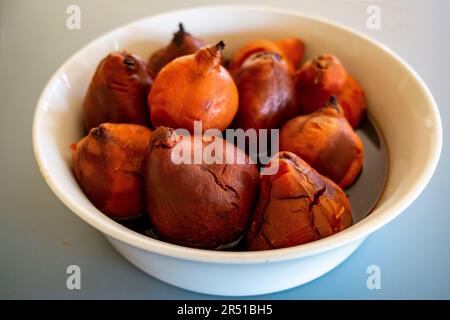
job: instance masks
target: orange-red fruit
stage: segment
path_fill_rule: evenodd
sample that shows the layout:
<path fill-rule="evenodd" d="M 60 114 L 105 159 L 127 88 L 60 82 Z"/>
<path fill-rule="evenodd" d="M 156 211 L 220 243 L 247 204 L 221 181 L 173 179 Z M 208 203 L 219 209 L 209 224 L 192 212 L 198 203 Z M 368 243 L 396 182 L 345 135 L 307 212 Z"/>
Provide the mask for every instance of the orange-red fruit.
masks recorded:
<path fill-rule="evenodd" d="M 256 202 L 259 185 L 259 173 L 256 165 L 250 164 L 248 156 L 244 152 L 222 139 L 213 140 L 205 139 L 200 136 L 177 136 L 172 128 L 160 127 L 152 134 L 152 143 L 144 175 L 147 205 L 149 215 L 153 226 L 162 240 L 181 245 L 191 247 L 212 249 L 232 243 L 239 239 L 246 227 Z M 194 153 L 202 155 L 209 147 L 212 154 L 215 149 L 222 156 L 224 161 L 208 161 L 204 158 L 194 164 Z M 180 161 L 180 157 L 187 159 L 189 155 L 191 163 Z M 214 149 L 216 145 L 223 146 Z M 229 161 L 225 162 L 228 154 Z"/>
<path fill-rule="evenodd" d="M 229 64 L 229 69 L 232 74 L 239 69 L 246 59 L 258 52 L 264 52 L 264 51 L 278 54 L 285 59 L 292 72 L 298 67 L 303 57 L 304 51 L 304 44 L 302 40 L 297 38 L 286 38 L 275 41 L 264 39 L 258 39 L 247 43 L 234 54 Z"/>
<path fill-rule="evenodd" d="M 282 52 L 286 59 L 292 66 L 294 70 L 299 67 L 304 54 L 305 47 L 304 43 L 301 39 L 295 38 L 286 38 L 275 41 L 275 43 Z"/>
<path fill-rule="evenodd" d="M 343 114 L 341 109 L 333 98 L 326 106 L 311 114 L 296 117 L 287 122 L 280 131 L 280 150 L 293 152 L 299 156 L 321 174 L 331 179 L 341 187 L 344 188 L 352 184 L 358 176 L 361 170 L 363 162 L 363 145 L 359 136 L 355 133 Z"/>
<path fill-rule="evenodd" d="M 147 99 L 146 99 L 152 83 L 152 79 L 148 73 L 146 65 L 144 61 L 136 55 L 124 51 L 112 53 L 102 60 L 96 70 L 89 87 L 84 101 L 83 110 L 83 120 L 85 128 L 87 131 L 104 123 L 133 123 L 149 126 L 149 121 Z"/>
<path fill-rule="evenodd" d="M 251 128 L 256 129 L 268 129 L 279 128 L 288 120 L 298 114 L 298 109 L 295 100 L 295 91 L 293 78 L 291 73 L 288 68 L 287 64 L 278 54 L 269 52 L 257 52 L 249 57 L 241 66 L 234 76 L 239 94 L 239 108 L 235 120 L 235 126 L 246 130 Z"/>
<path fill-rule="evenodd" d="M 175 128 L 184 128 L 190 130 L 193 134 L 194 121 L 201 121 L 203 130 L 214 128 L 222 131 L 230 125 L 237 111 L 238 105 L 238 95 L 236 85 L 228 72 L 221 64 L 222 51 L 225 43 L 221 42 L 201 48 L 196 54 L 180 57 L 167 64 L 160 72 L 156 78 L 148 98 L 151 111 L 151 121 L 156 126 L 165 126 Z"/>
<path fill-rule="evenodd" d="M 365 103 L 364 92 L 362 88 L 356 80 L 352 76 L 348 75 L 343 89 L 337 96 L 339 102 L 344 112 L 345 116 L 353 128 L 357 128 L 365 112 Z"/>
<path fill-rule="evenodd" d="M 171 42 L 167 46 L 162 48 L 158 50 L 150 56 L 148 63 L 148 68 L 152 75 L 156 76 L 163 67 L 168 63 L 176 58 L 186 55 L 194 54 L 196 52 L 202 47 L 207 44 L 202 40 L 193 36 L 189 33 L 184 30 L 183 24 L 179 23 L 179 30 L 174 34 Z"/>
<path fill-rule="evenodd" d="M 332 95 L 336 95 L 343 90 L 347 77 L 347 73 L 341 63 L 335 56 L 329 54 L 325 54 L 308 61 L 298 70 L 296 77 L 296 89 L 298 102 L 303 113 L 310 113 L 322 107 Z"/>
<path fill-rule="evenodd" d="M 98 209 L 108 216 L 114 219 L 129 219 L 145 213 L 142 172 L 143 172 L 144 159 L 148 149 L 151 137 L 151 130 L 144 126 L 129 124 L 114 124 L 106 123 L 91 129 L 88 135 L 72 146 L 73 153 L 72 166 L 75 177 L 86 195 Z"/>
<path fill-rule="evenodd" d="M 262 176 L 261 185 L 261 191 L 257 208 L 252 218 L 248 233 L 246 237 L 246 243 L 249 250 L 265 250 L 289 247 L 299 245 L 327 237 L 348 228 L 352 223 L 352 211 L 349 201 L 342 189 L 326 177 L 322 176 L 295 154 L 288 152 L 280 152 L 273 157 L 267 167 L 279 167 L 276 174 Z"/>

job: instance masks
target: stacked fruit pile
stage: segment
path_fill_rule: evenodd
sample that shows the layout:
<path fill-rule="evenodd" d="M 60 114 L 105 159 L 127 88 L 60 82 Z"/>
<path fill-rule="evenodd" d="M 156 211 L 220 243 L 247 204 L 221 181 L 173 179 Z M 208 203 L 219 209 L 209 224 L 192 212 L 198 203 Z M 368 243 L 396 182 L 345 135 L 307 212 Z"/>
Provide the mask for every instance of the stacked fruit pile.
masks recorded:
<path fill-rule="evenodd" d="M 365 112 L 364 91 L 334 55 L 324 54 L 301 64 L 304 52 L 304 41 L 294 38 L 252 41 L 241 47 L 228 61 L 222 56 L 226 44 L 222 41 L 210 45 L 186 32 L 181 24 L 171 42 L 151 55 L 147 64 L 138 56 L 125 51 L 111 53 L 101 61 L 92 79 L 83 105 L 83 122 L 88 135 L 72 146 L 74 175 L 86 195 L 99 210 L 115 220 L 132 219 L 147 213 L 154 231 L 161 240 L 190 247 L 214 249 L 241 242 L 247 250 L 275 249 L 307 243 L 339 232 L 353 224 L 350 204 L 343 190 L 356 180 L 362 168 L 363 146 L 359 136 L 354 132 Z M 228 129 L 251 130 L 268 130 L 281 129 L 279 139 L 280 152 L 276 153 L 264 167 L 269 174 L 262 174 L 261 162 L 255 163 L 246 148 L 241 149 L 231 142 L 221 138 L 220 133 Z M 195 128 L 200 123 L 200 134 Z M 190 134 L 179 134 L 181 129 Z"/>

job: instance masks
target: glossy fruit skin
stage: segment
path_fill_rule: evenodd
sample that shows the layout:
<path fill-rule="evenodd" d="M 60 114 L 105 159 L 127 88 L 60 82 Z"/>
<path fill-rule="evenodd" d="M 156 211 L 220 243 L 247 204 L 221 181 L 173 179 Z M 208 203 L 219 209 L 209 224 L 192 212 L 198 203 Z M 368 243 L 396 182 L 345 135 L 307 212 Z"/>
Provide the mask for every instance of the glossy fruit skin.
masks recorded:
<path fill-rule="evenodd" d="M 257 208 L 252 218 L 246 240 L 247 250 L 266 250 L 290 247 L 307 243 L 329 236 L 350 227 L 352 223 L 352 213 L 350 204 L 347 197 L 340 187 L 327 178 L 322 176 L 295 154 L 288 152 L 280 152 L 274 156 L 268 166 L 278 166 L 278 172 L 273 175 L 262 176 L 261 185 L 261 191 Z"/>
<path fill-rule="evenodd" d="M 357 128 L 365 114 L 366 107 L 364 92 L 360 84 L 356 80 L 355 78 L 348 74 L 344 87 L 340 93 L 338 94 L 337 98 L 344 112 L 345 117 L 349 122 L 353 128 Z"/>
<path fill-rule="evenodd" d="M 156 78 L 148 98 L 151 111 L 151 122 L 156 126 L 165 126 L 177 129 L 182 127 L 194 134 L 194 121 L 201 121 L 203 131 L 212 128 L 222 131 L 230 125 L 237 111 L 238 105 L 238 94 L 236 86 L 232 78 L 228 72 L 221 64 L 222 51 L 225 43 L 220 42 L 217 44 L 204 47 L 195 54 L 181 57 L 174 60 L 165 66 L 160 72 Z"/>
<path fill-rule="evenodd" d="M 103 59 L 98 66 L 92 79 L 83 105 L 83 118 L 84 126 L 87 131 L 98 126 L 103 123 L 131 123 L 149 126 L 149 119 L 147 99 L 146 98 L 151 87 L 152 79 L 148 73 L 146 63 L 136 55 L 124 51 L 122 52 L 113 52 Z"/>
<path fill-rule="evenodd" d="M 320 108 L 326 103 L 331 96 L 335 96 L 339 102 L 344 112 L 345 116 L 353 128 L 357 128 L 365 113 L 365 101 L 364 90 L 354 77 L 347 73 L 340 61 L 333 55 L 325 54 L 305 63 L 296 75 L 296 90 L 301 112 L 305 114 L 311 113 Z"/>
<path fill-rule="evenodd" d="M 298 67 L 303 57 L 305 48 L 304 43 L 301 39 L 295 38 L 284 38 L 276 41 L 265 39 L 257 39 L 247 43 L 236 51 L 229 63 L 228 70 L 229 68 L 231 74 L 235 73 L 249 57 L 258 52 L 269 52 L 277 54 L 285 60 L 291 72 L 294 72 Z"/>
<path fill-rule="evenodd" d="M 305 45 L 302 39 L 296 38 L 283 38 L 274 42 L 282 52 L 288 62 L 290 63 L 294 70 L 298 69 L 303 58 L 305 49 Z"/>
<path fill-rule="evenodd" d="M 234 126 L 245 130 L 250 129 L 270 129 L 279 128 L 288 120 L 298 114 L 298 109 L 296 104 L 294 83 L 292 74 L 289 70 L 286 63 L 279 55 L 269 52 L 259 52 L 250 56 L 241 66 L 234 77 L 239 93 L 239 108 L 234 122 Z"/>
<path fill-rule="evenodd" d="M 343 89 L 347 78 L 347 73 L 340 61 L 334 56 L 329 54 L 325 54 L 308 61 L 296 72 L 296 84 L 297 100 L 299 104 L 301 112 L 305 114 L 311 113 L 322 107 L 329 99 L 332 96 L 338 95 Z"/>
<path fill-rule="evenodd" d="M 179 23 L 179 29 L 173 36 L 172 40 L 167 46 L 160 49 L 153 53 L 150 57 L 148 63 L 148 68 L 151 74 L 155 77 L 164 66 L 173 60 L 179 57 L 186 55 L 194 54 L 196 52 L 202 47 L 206 45 L 206 42 L 201 39 L 197 38 L 193 36 L 189 33 L 184 30 L 183 24 Z"/>
<path fill-rule="evenodd" d="M 331 102 L 324 107 L 311 114 L 296 117 L 287 122 L 280 131 L 280 150 L 292 152 L 296 154 L 309 164 L 321 174 L 329 178 L 343 188 L 350 186 L 358 177 L 363 165 L 364 150 L 362 142 L 358 135 L 354 131 L 344 116 L 342 110 L 334 98 Z"/>
<path fill-rule="evenodd" d="M 111 218 L 120 220 L 133 218 L 142 215 L 145 211 L 142 174 L 145 156 L 148 150 L 151 137 L 151 130 L 143 126 L 131 124 L 114 124 L 106 123 L 90 130 L 88 135 L 72 146 L 72 166 L 75 177 L 85 194 L 99 210 Z"/>
<path fill-rule="evenodd" d="M 224 144 L 223 150 L 233 157 L 239 155 L 247 164 L 240 164 L 232 161 L 227 164 L 207 163 L 203 161 L 197 164 L 175 163 L 172 158 L 178 154 L 177 148 L 191 148 L 192 153 L 199 148 L 206 148 L 211 142 L 204 139 L 200 136 L 177 136 L 172 129 L 161 127 L 154 132 L 145 172 L 145 187 L 148 212 L 153 226 L 162 239 L 169 242 L 190 247 L 212 249 L 228 244 L 240 238 L 254 209 L 259 186 L 259 173 L 257 168 L 254 164 L 250 164 L 247 156 L 240 150 L 219 137 L 218 143 Z"/>

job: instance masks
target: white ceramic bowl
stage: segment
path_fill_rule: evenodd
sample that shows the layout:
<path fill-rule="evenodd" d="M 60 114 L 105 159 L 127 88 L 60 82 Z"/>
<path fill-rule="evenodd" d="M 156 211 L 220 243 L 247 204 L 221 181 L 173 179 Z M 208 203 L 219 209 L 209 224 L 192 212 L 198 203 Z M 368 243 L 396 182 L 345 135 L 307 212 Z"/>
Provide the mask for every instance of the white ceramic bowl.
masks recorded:
<path fill-rule="evenodd" d="M 198 292 L 223 295 L 251 295 L 273 292 L 293 287 L 315 279 L 335 267 L 351 254 L 367 236 L 393 219 L 409 206 L 423 190 L 433 174 L 440 155 L 442 134 L 439 112 L 431 94 L 422 80 L 403 60 L 387 48 L 359 33 L 320 18 L 284 10 L 235 6 L 231 7 L 206 7 L 171 12 L 143 19 L 115 30 L 97 39 L 72 56 L 53 76 L 42 93 L 35 112 L 33 135 L 35 154 L 41 172 L 50 187 L 63 203 L 85 221 L 102 232 L 121 254 L 140 269 L 170 284 Z M 226 41 L 228 54 L 250 39 L 265 37 L 273 38 L 296 36 L 303 38 L 307 45 L 307 57 L 327 52 L 338 56 L 350 72 L 356 76 L 366 90 L 369 114 L 383 132 L 389 155 L 389 175 L 382 198 L 369 216 L 341 233 L 312 243 L 285 249 L 255 252 L 220 252 L 187 248 L 155 240 L 134 232 L 109 219 L 94 207 L 81 190 L 71 172 L 71 157 L 69 145 L 81 137 L 81 106 L 90 79 L 99 61 L 111 51 L 126 48 L 146 59 L 152 51 L 168 42 L 179 21 L 184 23 L 189 32 L 213 42 L 222 39 Z"/>

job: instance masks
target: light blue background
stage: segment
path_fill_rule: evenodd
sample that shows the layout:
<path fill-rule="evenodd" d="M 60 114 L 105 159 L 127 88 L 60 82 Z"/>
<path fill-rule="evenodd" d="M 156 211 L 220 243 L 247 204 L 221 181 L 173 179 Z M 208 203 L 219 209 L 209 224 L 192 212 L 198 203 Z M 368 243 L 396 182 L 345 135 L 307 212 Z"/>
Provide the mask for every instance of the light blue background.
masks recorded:
<path fill-rule="evenodd" d="M 0 0 L 0 201 L 0 298 L 165 298 L 190 299 L 217 298 L 178 289 L 150 277 L 133 267 L 111 248 L 102 235 L 80 220 L 57 200 L 38 173 L 32 153 L 31 136 L 32 116 L 37 99 L 46 82 L 53 73 L 71 54 L 94 38 L 122 24 L 156 13 L 173 9 L 205 4 L 220 4 L 226 1 L 125 1 L 38 0 L 34 1 Z M 440 108 L 444 131 L 444 146 L 439 166 L 429 186 L 411 207 L 398 218 L 374 234 L 343 264 L 319 279 L 303 286 L 282 292 L 258 297 L 272 299 L 331 299 L 450 298 L 450 174 L 448 141 L 450 118 L 450 12 L 448 0 L 378 1 L 351 0 L 327 1 L 277 1 L 248 1 L 244 4 L 262 4 L 288 8 L 316 14 L 335 20 L 366 33 L 390 47 L 404 58 L 423 78 L 430 88 Z M 70 291 L 65 288 L 66 267 L 71 264 L 80 265 L 82 272 L 82 291 Z M 82 14 L 82 30 L 72 31 L 65 29 L 66 9 L 69 4 L 80 5 Z M 365 10 L 369 4 L 380 5 L 382 12 L 382 30 L 368 30 L 365 25 L 367 16 Z M 373 263 L 381 268 L 381 290 L 368 290 L 366 286 L 366 268 Z M 227 1 L 229 5 L 239 1 Z"/>

